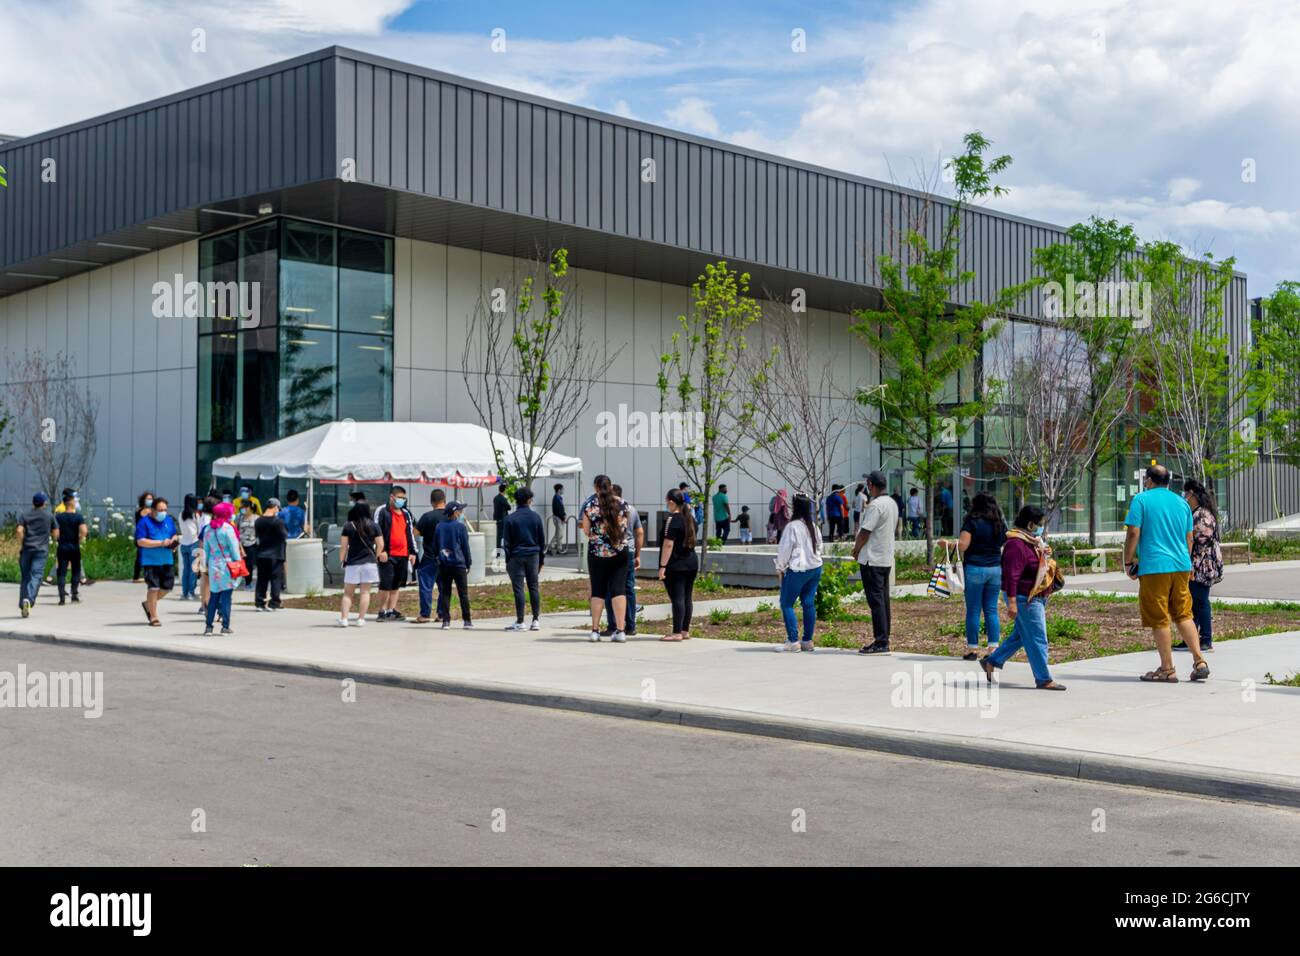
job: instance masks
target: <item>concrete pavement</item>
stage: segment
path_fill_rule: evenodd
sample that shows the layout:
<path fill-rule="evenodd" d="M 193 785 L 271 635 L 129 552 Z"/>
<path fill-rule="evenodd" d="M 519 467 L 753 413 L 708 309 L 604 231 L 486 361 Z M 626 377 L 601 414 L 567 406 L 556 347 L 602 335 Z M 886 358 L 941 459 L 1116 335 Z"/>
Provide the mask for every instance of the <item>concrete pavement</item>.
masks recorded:
<path fill-rule="evenodd" d="M 1177 866 L 1294 864 L 1300 851 L 1300 812 L 903 757 L 364 685 L 347 701 L 335 681 L 49 645 L 18 645 L 30 669 L 103 671 L 108 700 L 103 717 L 91 721 L 67 709 L 0 712 L 6 771 L 0 775 L 0 866 L 189 865 L 994 865 Z"/>
<path fill-rule="evenodd" d="M 541 633 L 503 634 L 504 620 L 479 622 L 478 629 L 441 631 L 427 625 L 370 623 L 363 629 L 338 629 L 330 612 L 236 610 L 233 638 L 203 638 L 196 605 L 168 599 L 161 604 L 162 629 L 144 625 L 139 587 L 104 581 L 88 590 L 84 604 L 60 608 L 42 600 L 29 620 L 0 611 L 0 635 L 339 677 L 518 702 L 939 758 L 993 766 L 1300 806 L 1300 689 L 1264 686 L 1264 673 L 1285 674 L 1300 670 L 1300 632 L 1224 643 L 1211 658 L 1214 677 L 1205 684 L 1143 685 L 1135 677 L 1155 664 L 1154 651 L 1056 666 L 1053 674 L 1071 687 L 1063 694 L 1034 691 L 1027 664 L 1011 663 L 994 689 L 985 688 L 974 665 L 950 658 L 903 654 L 875 659 L 828 648 L 812 654 L 776 654 L 772 645 L 698 639 L 677 644 L 637 638 L 624 645 L 587 643 L 580 615 L 550 615 Z M 12 641 L 0 643 L 1 659 L 18 662 L 27 651 Z M 0 586 L 0 607 L 13 607 L 16 587 Z M 1179 658 L 1184 677 L 1191 661 Z"/>

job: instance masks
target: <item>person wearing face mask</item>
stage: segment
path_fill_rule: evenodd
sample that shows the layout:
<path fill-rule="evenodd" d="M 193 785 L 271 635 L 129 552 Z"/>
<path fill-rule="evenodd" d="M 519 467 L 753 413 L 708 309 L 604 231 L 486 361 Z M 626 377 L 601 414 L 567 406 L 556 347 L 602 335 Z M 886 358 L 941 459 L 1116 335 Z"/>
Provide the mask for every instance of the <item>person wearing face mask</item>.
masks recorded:
<path fill-rule="evenodd" d="M 263 508 L 261 502 L 252 492 L 251 487 L 245 485 L 240 488 L 240 495 L 233 503 L 237 513 L 245 502 L 250 507 L 251 511 L 254 516 L 260 516 L 263 512 Z"/>
<path fill-rule="evenodd" d="M 180 522 L 181 600 L 188 601 L 198 599 L 199 576 L 194 569 L 194 556 L 200 545 L 201 531 L 211 518 L 205 511 L 203 503 L 194 494 L 187 494 L 184 499 Z"/>
<path fill-rule="evenodd" d="M 995 673 L 1023 647 L 1029 661 L 1037 689 L 1064 691 L 1066 686 L 1053 680 L 1048 665 L 1049 648 L 1046 624 L 1046 610 L 1050 587 L 1048 579 L 1050 548 L 1041 539 L 1044 511 L 1036 506 L 1026 505 L 1019 512 L 1012 528 L 1006 534 L 1006 542 L 1002 551 L 1001 578 L 1006 600 L 1006 617 L 1014 624 L 1009 639 L 1004 639 L 994 651 L 978 661 L 989 682 L 993 682 Z"/>
<path fill-rule="evenodd" d="M 145 490 L 138 496 L 136 512 L 134 514 L 134 520 L 137 524 L 144 517 L 152 513 L 154 501 L 154 496 L 151 491 Z M 142 550 L 137 546 L 133 570 L 133 582 L 140 582 L 142 578 Z"/>
<path fill-rule="evenodd" d="M 250 576 L 243 579 L 243 583 L 235 586 L 252 591 L 257 571 L 258 547 L 257 543 L 256 526 L 257 515 L 254 513 L 251 502 L 245 498 L 238 499 L 239 508 L 236 526 L 239 540 L 244 552 Z"/>
<path fill-rule="evenodd" d="M 139 519 L 136 526 L 135 537 L 147 589 L 146 600 L 141 603 L 150 626 L 161 626 L 157 613 L 157 603 L 175 584 L 175 549 L 179 542 L 179 534 L 175 521 L 168 513 L 168 503 L 165 498 L 151 496 L 151 509 Z"/>
<path fill-rule="evenodd" d="M 414 534 L 415 521 L 407 506 L 406 490 L 400 486 L 393 486 L 387 503 L 379 508 L 375 515 L 375 520 L 380 530 L 388 560 L 379 565 L 379 608 L 376 621 L 405 621 L 405 617 L 397 608 L 400 589 L 407 584 L 412 563 L 418 552 Z"/>

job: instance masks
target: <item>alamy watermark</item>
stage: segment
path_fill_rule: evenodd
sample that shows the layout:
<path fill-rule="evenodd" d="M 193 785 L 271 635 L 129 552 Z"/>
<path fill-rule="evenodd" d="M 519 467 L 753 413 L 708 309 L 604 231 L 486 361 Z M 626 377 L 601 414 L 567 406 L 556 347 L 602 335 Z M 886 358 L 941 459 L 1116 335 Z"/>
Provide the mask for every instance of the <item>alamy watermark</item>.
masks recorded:
<path fill-rule="evenodd" d="M 1145 328 L 1151 325 L 1152 292 L 1150 282 L 1107 281 L 1096 283 L 1089 281 L 1076 282 L 1072 276 L 1067 276 L 1065 285 L 1053 280 L 1042 285 L 1043 314 L 1046 319 L 1116 317 L 1134 319 L 1134 328 Z"/>
<path fill-rule="evenodd" d="M 959 709 L 978 709 L 980 718 L 994 718 L 999 714 L 998 683 L 988 683 L 981 672 L 924 670 L 921 664 L 915 664 L 910 671 L 898 671 L 891 675 L 890 704 L 896 708 Z"/>
<path fill-rule="evenodd" d="M 260 327 L 261 289 L 259 281 L 246 282 L 236 281 L 202 283 L 194 280 L 186 281 L 183 274 L 176 273 L 172 282 L 160 281 L 153 284 L 151 291 L 154 297 L 152 312 L 155 318 L 198 319 L 206 314 L 216 317 L 238 318 L 240 327 L 245 329 Z"/>
<path fill-rule="evenodd" d="M 100 718 L 103 712 L 103 672 L 28 672 L 25 665 L 20 664 L 16 672 L 0 671 L 0 708 L 39 708 L 83 709 L 83 716 L 88 719 Z"/>
<path fill-rule="evenodd" d="M 646 412 L 629 409 L 628 404 L 619 404 L 617 411 L 600 411 L 596 417 L 597 428 L 596 445 L 602 448 L 674 448 L 699 450 L 702 446 L 705 424 L 703 412 Z"/>

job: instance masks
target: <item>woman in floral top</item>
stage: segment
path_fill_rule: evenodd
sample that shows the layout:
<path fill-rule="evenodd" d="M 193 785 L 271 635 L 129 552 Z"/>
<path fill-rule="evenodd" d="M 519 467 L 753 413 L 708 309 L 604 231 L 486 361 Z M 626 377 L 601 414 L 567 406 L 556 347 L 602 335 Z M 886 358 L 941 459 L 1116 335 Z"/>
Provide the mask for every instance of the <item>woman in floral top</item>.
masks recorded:
<path fill-rule="evenodd" d="M 600 618 L 604 610 L 605 595 L 610 593 L 615 622 L 612 640 L 622 644 L 626 639 L 624 628 L 627 605 L 625 590 L 629 563 L 632 559 L 633 539 L 630 506 L 614 493 L 609 476 L 599 475 L 594 480 L 594 493 L 583 504 L 581 511 L 581 527 L 588 540 L 588 566 L 591 589 L 590 603 L 592 616 L 592 628 L 588 641 L 598 643 L 600 636 Z"/>
<path fill-rule="evenodd" d="M 1210 603 L 1210 588 L 1223 579 L 1223 562 L 1219 538 L 1218 517 L 1213 495 L 1200 482 L 1188 478 L 1184 483 L 1184 498 L 1192 509 L 1194 522 L 1192 537 L 1192 572 L 1189 584 L 1193 605 L 1193 619 L 1197 627 L 1201 652 L 1212 651 L 1212 617 Z M 1185 642 L 1179 642 L 1178 646 L 1186 647 Z"/>

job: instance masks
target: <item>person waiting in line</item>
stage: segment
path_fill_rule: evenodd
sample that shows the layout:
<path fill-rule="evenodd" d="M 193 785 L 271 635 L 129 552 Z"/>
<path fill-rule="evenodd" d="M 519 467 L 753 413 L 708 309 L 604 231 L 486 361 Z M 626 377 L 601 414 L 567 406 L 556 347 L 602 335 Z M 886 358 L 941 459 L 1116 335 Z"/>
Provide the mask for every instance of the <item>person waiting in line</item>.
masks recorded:
<path fill-rule="evenodd" d="M 769 504 L 770 519 L 769 523 L 771 531 L 770 540 L 774 543 L 779 542 L 786 526 L 791 519 L 791 511 L 787 489 L 782 488 L 774 495 Z"/>
<path fill-rule="evenodd" d="M 387 560 L 382 533 L 372 518 L 369 505 L 364 502 L 352 504 L 347 516 L 347 521 L 341 530 L 341 550 L 344 556 L 344 588 L 340 603 L 339 626 L 346 627 L 352 623 L 349 617 L 355 592 L 360 588 L 360 595 L 357 601 L 358 616 L 354 626 L 364 626 L 369 604 L 371 588 L 380 582 L 379 565 Z"/>
<path fill-rule="evenodd" d="M 844 517 L 843 510 L 843 498 L 840 493 L 841 485 L 835 483 L 824 501 L 824 509 L 826 517 L 829 537 L 832 542 L 839 540 L 841 533 L 841 523 Z"/>
<path fill-rule="evenodd" d="M 288 536 L 287 528 L 281 516 L 280 501 L 272 496 L 268 501 L 262 515 L 255 520 L 255 534 L 257 542 L 257 578 L 255 596 L 255 608 L 260 611 L 281 609 L 281 586 Z M 267 601 L 268 589 L 270 593 L 269 605 Z"/>
<path fill-rule="evenodd" d="M 540 601 L 539 574 L 544 561 L 545 539 L 545 528 L 541 518 L 530 506 L 534 496 L 531 488 L 521 487 L 515 491 L 516 509 L 502 521 L 502 543 L 506 564 L 506 570 L 512 586 L 517 621 L 506 627 L 506 631 L 522 631 L 526 629 L 524 614 L 524 591 L 526 583 L 532 617 L 527 629 L 535 631 L 540 630 Z"/>
<path fill-rule="evenodd" d="M 293 540 L 303 537 L 305 533 L 306 512 L 300 503 L 300 497 L 297 489 L 288 489 L 285 506 L 281 509 L 280 514 L 286 528 L 288 540 Z"/>
<path fill-rule="evenodd" d="M 473 628 L 470 600 L 468 588 L 468 573 L 473 564 L 467 528 L 463 520 L 464 502 L 452 501 L 445 508 L 445 520 L 438 525 L 435 534 L 438 551 L 439 579 L 438 616 L 443 629 L 450 629 L 450 601 L 452 585 L 456 588 L 464 628 Z"/>
<path fill-rule="evenodd" d="M 816 597 L 822 573 L 823 561 L 821 554 L 822 536 L 815 520 L 813 501 L 806 495 L 797 492 L 793 501 L 791 519 L 782 532 L 775 563 L 780 583 L 780 605 L 787 639 L 776 646 L 778 651 L 813 651 L 816 619 Z M 797 603 L 802 611 L 802 640 L 794 608 Z"/>
<path fill-rule="evenodd" d="M 873 632 L 873 641 L 860 647 L 859 653 L 871 655 L 888 655 L 890 651 L 892 616 L 890 581 L 895 559 L 895 534 L 898 522 L 897 505 L 887 492 L 885 475 L 876 469 L 867 476 L 868 503 L 855 538 L 852 554 L 859 565 L 866 601 L 870 610 Z"/>
<path fill-rule="evenodd" d="M 502 551 L 503 531 L 503 523 L 511 513 L 509 500 L 504 491 L 504 484 L 499 484 L 498 489 L 493 499 L 492 505 L 493 509 L 492 514 L 496 529 L 496 540 L 495 547 L 498 552 Z"/>
<path fill-rule="evenodd" d="M 693 610 L 693 591 L 699 568 L 699 559 L 695 550 L 696 528 L 693 515 L 680 490 L 669 490 L 666 495 L 665 503 L 670 515 L 664 529 L 658 562 L 658 576 L 663 582 L 671 604 L 673 630 L 660 641 L 680 641 L 689 639 Z"/>
<path fill-rule="evenodd" d="M 246 502 L 255 516 L 261 515 L 263 511 L 263 507 L 259 498 L 253 494 L 251 486 L 245 485 L 241 485 L 239 496 L 233 503 L 238 511 Z"/>
<path fill-rule="evenodd" d="M 1194 618 L 1190 588 L 1194 526 L 1192 510 L 1188 502 L 1170 489 L 1171 474 L 1165 466 L 1153 465 L 1146 469 L 1143 481 L 1144 491 L 1133 497 L 1125 522 L 1126 531 L 1124 562 L 1130 578 L 1139 582 L 1139 606 L 1142 625 L 1151 629 L 1159 657 L 1159 667 L 1140 676 L 1143 682 L 1177 682 L 1171 647 L 1171 625 L 1176 628 L 1193 656 L 1192 681 L 1203 681 L 1209 677 L 1210 669 L 1200 649 L 1200 641 Z"/>
<path fill-rule="evenodd" d="M 58 529 L 58 523 L 57 516 L 63 513 L 68 509 L 64 502 L 70 494 L 74 496 L 73 510 L 77 510 L 75 502 L 75 494 L 74 489 L 67 487 L 63 489 L 58 498 L 58 503 L 52 508 L 52 513 L 55 517 L 55 528 Z M 51 586 L 55 585 L 55 568 L 50 568 L 44 576 L 43 583 Z M 61 599 L 60 604 L 64 603 Z"/>
<path fill-rule="evenodd" d="M 206 564 L 206 553 L 203 548 L 202 544 L 214 518 L 216 506 L 224 502 L 214 493 L 210 492 L 205 498 L 203 502 L 208 521 L 200 527 L 198 532 L 199 546 L 196 552 L 196 564 L 198 568 L 198 585 L 200 605 L 198 611 L 205 616 L 210 596 L 210 580 Z"/>
<path fill-rule="evenodd" d="M 415 521 L 407 505 L 406 490 L 400 486 L 393 486 L 386 504 L 381 506 L 375 514 L 375 521 L 380 529 L 388 561 L 380 563 L 379 606 L 376 621 L 405 621 L 404 615 L 397 608 L 400 591 L 408 582 L 411 565 L 417 554 L 414 531 Z"/>
<path fill-rule="evenodd" d="M 628 533 L 631 539 L 629 545 L 631 557 L 627 570 L 624 594 L 626 601 L 626 615 L 624 631 L 625 636 L 634 636 L 637 631 L 636 618 L 641 609 L 637 603 L 636 571 L 642 566 L 640 554 L 645 542 L 645 534 L 644 525 L 635 506 L 624 498 L 628 511 Z M 612 598 L 617 587 L 611 582 L 611 590 L 605 597 L 606 629 L 601 631 L 601 637 L 611 637 L 617 629 Z M 623 491 L 621 485 L 613 483 L 612 488 L 616 497 L 623 498 Z"/>
<path fill-rule="evenodd" d="M 1050 589 L 1047 573 L 1051 550 L 1041 538 L 1044 516 L 1043 509 L 1027 504 L 1018 513 L 1013 527 L 1008 533 L 1001 559 L 1002 586 L 1006 599 L 1006 615 L 1013 623 L 1011 636 L 978 662 L 990 683 L 996 672 L 1023 647 L 1038 689 L 1063 691 L 1067 688 L 1053 679 L 1050 672 L 1046 612 Z"/>
<path fill-rule="evenodd" d="M 1223 560 L 1220 539 L 1217 508 L 1213 493 L 1197 480 L 1188 478 L 1184 482 L 1184 497 L 1193 513 L 1192 566 L 1189 588 L 1192 600 L 1193 619 L 1198 632 L 1201 652 L 1213 652 L 1213 635 L 1210 591 L 1213 585 L 1223 580 Z M 1187 650 L 1187 644 L 1184 639 L 1174 645 L 1174 649 Z"/>
<path fill-rule="evenodd" d="M 565 529 L 567 517 L 563 496 L 563 485 L 557 482 L 553 487 L 553 495 L 551 499 L 551 511 L 550 520 L 552 532 L 551 538 L 547 554 L 562 554 L 566 551 L 565 534 Z"/>
<path fill-rule="evenodd" d="M 230 570 L 230 565 L 245 558 L 233 522 L 233 503 L 221 501 L 215 503 L 210 524 L 203 531 L 204 574 L 208 587 L 208 595 L 205 606 L 205 623 L 204 636 L 212 636 L 215 619 L 220 616 L 222 626 L 221 635 L 232 635 L 231 620 L 233 590 L 237 582 Z"/>
<path fill-rule="evenodd" d="M 965 623 L 966 651 L 962 660 L 973 661 L 978 659 L 981 615 L 989 653 L 995 650 L 1000 642 L 999 597 L 1002 587 L 1001 557 L 1006 538 L 1006 524 L 996 500 L 991 494 L 979 492 L 975 496 L 965 517 L 957 541 L 938 540 L 940 546 L 955 546 L 962 560 L 964 577 Z"/>
<path fill-rule="evenodd" d="M 18 519 L 16 531 L 19 544 L 19 570 L 20 574 L 19 603 L 21 616 L 26 619 L 36 602 L 48 558 L 50 540 L 55 531 L 54 517 L 47 506 L 49 499 L 43 492 L 37 492 L 32 499 L 32 508 Z"/>
<path fill-rule="evenodd" d="M 154 498 L 153 492 L 145 489 L 138 497 L 136 510 L 133 517 L 133 523 L 137 523 L 144 517 L 152 513 Z M 137 583 L 142 580 L 142 550 L 137 546 L 135 552 L 132 580 Z"/>
<path fill-rule="evenodd" d="M 210 518 L 203 510 L 203 503 L 193 494 L 185 494 L 179 524 L 179 544 L 181 587 L 181 600 L 188 601 L 198 598 L 199 576 L 194 569 L 195 555 L 200 546 L 200 531 Z"/>
<path fill-rule="evenodd" d="M 752 540 L 751 517 L 748 505 L 743 505 L 738 518 L 739 536 L 741 544 L 751 544 Z"/>
<path fill-rule="evenodd" d="M 855 535 L 860 526 L 862 510 L 864 510 L 869 500 L 864 483 L 859 483 L 856 487 L 854 493 L 854 500 L 851 530 Z"/>
<path fill-rule="evenodd" d="M 911 538 L 917 538 L 921 536 L 925 517 L 925 508 L 921 497 L 917 488 L 912 486 L 909 490 L 906 506 L 906 513 L 908 525 L 908 533 Z"/>
<path fill-rule="evenodd" d="M 82 578 L 82 545 L 88 535 L 88 526 L 83 515 L 77 509 L 73 494 L 70 489 L 65 489 L 63 505 L 64 510 L 54 513 L 56 546 L 56 580 L 60 605 L 64 605 L 66 599 L 65 576 L 70 576 L 71 601 L 79 604 L 79 589 Z"/>
<path fill-rule="evenodd" d="M 141 550 L 141 562 L 146 589 L 146 598 L 141 604 L 150 626 L 162 626 L 157 614 L 158 601 L 169 591 L 173 589 L 175 581 L 175 551 L 179 542 L 179 532 L 175 521 L 168 512 L 168 501 L 160 495 L 152 499 L 151 511 L 138 520 L 135 531 L 136 546 Z"/>
<path fill-rule="evenodd" d="M 439 524 L 445 520 L 446 497 L 443 489 L 433 489 L 430 500 L 431 508 L 420 516 L 416 524 L 416 533 L 420 540 L 421 550 L 416 569 L 419 609 L 416 623 L 428 623 L 433 619 L 434 605 L 434 590 L 439 582 L 436 531 Z"/>
<path fill-rule="evenodd" d="M 729 536 L 732 517 L 726 484 L 719 484 L 717 492 L 713 497 L 712 501 L 714 513 L 716 532 L 723 545 L 725 545 Z"/>
<path fill-rule="evenodd" d="M 258 553 L 256 537 L 256 520 L 259 514 L 254 512 L 252 502 L 246 497 L 240 497 L 236 503 L 237 510 L 236 529 L 246 557 L 249 574 L 238 586 L 250 590 L 254 589 L 254 578 L 257 572 L 256 567 Z"/>
<path fill-rule="evenodd" d="M 590 587 L 591 629 L 588 642 L 600 642 L 600 621 L 607 595 L 613 594 L 609 601 L 613 604 L 615 629 L 611 635 L 612 642 L 623 643 L 627 640 L 624 629 L 627 607 L 625 584 L 629 564 L 633 559 L 631 553 L 631 520 L 627 503 L 613 491 L 613 486 L 608 476 L 601 474 L 593 480 L 594 493 L 586 499 L 581 510 L 581 527 L 588 540 L 588 568 Z"/>

